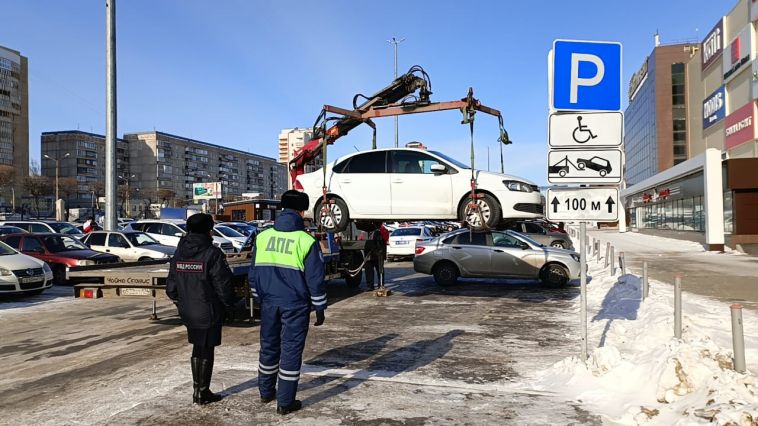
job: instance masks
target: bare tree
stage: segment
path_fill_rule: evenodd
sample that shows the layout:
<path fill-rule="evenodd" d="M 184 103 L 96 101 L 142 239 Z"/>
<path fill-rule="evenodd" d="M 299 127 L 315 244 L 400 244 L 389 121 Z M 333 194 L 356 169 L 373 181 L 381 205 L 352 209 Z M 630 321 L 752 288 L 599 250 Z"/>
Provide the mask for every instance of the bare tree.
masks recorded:
<path fill-rule="evenodd" d="M 4 190 L 3 193 L 6 194 L 11 194 L 11 188 L 15 183 L 16 174 L 16 170 L 12 166 L 6 165 L 0 165 L 0 190 Z"/>
<path fill-rule="evenodd" d="M 157 191 L 158 200 L 159 200 L 163 203 L 167 204 L 176 197 L 176 192 L 172 190 L 168 189 L 161 189 Z"/>
<path fill-rule="evenodd" d="M 34 175 L 30 175 L 24 179 L 23 185 L 25 190 L 32 198 L 37 218 L 40 214 L 40 200 L 45 197 L 53 194 L 54 190 L 54 185 L 50 178 L 44 176 Z"/>

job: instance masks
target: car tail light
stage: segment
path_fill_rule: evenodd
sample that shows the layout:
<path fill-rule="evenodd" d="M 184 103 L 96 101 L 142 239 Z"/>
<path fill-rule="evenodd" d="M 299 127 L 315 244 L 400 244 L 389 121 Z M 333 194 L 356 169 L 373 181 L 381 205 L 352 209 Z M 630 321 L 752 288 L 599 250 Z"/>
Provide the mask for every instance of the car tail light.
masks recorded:
<path fill-rule="evenodd" d="M 102 297 L 102 293 L 99 289 L 95 288 L 83 288 L 79 290 L 79 297 L 82 298 L 89 298 L 93 299 Z"/>
<path fill-rule="evenodd" d="M 303 191 L 304 189 L 304 188 L 301 183 L 297 180 L 295 180 L 294 185 L 294 189 L 299 191 Z"/>
<path fill-rule="evenodd" d="M 418 255 L 423 253 L 425 249 L 425 247 L 421 246 L 423 247 L 416 247 L 415 250 L 415 254 Z"/>

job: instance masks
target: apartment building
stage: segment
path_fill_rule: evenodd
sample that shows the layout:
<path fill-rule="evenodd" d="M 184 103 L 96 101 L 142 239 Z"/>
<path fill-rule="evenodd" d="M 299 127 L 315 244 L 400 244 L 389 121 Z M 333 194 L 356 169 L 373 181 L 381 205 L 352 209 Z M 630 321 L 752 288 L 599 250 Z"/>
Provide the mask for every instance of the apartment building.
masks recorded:
<path fill-rule="evenodd" d="M 133 196 L 145 203 L 168 203 L 174 205 L 192 204 L 192 184 L 202 182 L 221 182 L 223 201 L 230 201 L 242 198 L 243 194 L 257 193 L 262 197 L 272 199 L 277 197 L 286 189 L 287 181 L 286 167 L 272 158 L 158 131 L 127 133 L 123 138 L 128 142 L 130 163 L 129 174 L 134 175 L 133 182 L 141 191 Z"/>
<path fill-rule="evenodd" d="M 23 177 L 28 176 L 29 152 L 28 87 L 28 59 L 15 50 L 0 46 L 0 165 L 11 165 L 16 169 L 15 192 L 18 197 L 22 192 L 22 183 Z M 10 204 L 10 195 L 3 192 L 0 196 L 0 200 Z"/>
<path fill-rule="evenodd" d="M 105 136 L 76 130 L 44 132 L 41 135 L 41 174 L 54 180 L 56 173 L 56 164 L 59 168 L 59 178 L 76 178 L 77 184 L 75 188 L 65 186 L 61 188 L 61 198 L 67 199 L 68 207 L 72 208 L 83 207 L 91 207 L 97 205 L 97 197 L 104 197 L 105 187 Z M 128 179 L 129 160 L 127 143 L 122 139 L 117 139 L 117 174 L 121 177 L 118 182 L 125 186 Z"/>

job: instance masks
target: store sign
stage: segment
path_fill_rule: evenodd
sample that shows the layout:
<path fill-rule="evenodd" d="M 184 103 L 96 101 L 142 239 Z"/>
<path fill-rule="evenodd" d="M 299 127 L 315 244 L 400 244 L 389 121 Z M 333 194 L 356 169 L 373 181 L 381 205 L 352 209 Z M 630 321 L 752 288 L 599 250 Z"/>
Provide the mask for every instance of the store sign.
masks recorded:
<path fill-rule="evenodd" d="M 641 67 L 631 78 L 629 84 L 628 93 L 628 97 L 629 101 L 633 100 L 633 99 L 636 94 L 637 90 L 647 78 L 648 70 L 649 56 L 645 61 Z"/>
<path fill-rule="evenodd" d="M 723 22 L 724 18 L 722 17 L 713 29 L 708 34 L 702 42 L 701 47 L 702 70 L 704 70 L 714 62 L 715 62 L 722 53 L 723 49 Z"/>
<path fill-rule="evenodd" d="M 730 42 L 724 55 L 723 62 L 723 73 L 724 81 L 726 82 L 735 76 L 738 72 L 748 67 L 744 66 L 751 60 L 752 38 L 752 24 L 749 24 L 741 30 L 739 34 Z"/>
<path fill-rule="evenodd" d="M 221 189 L 221 182 L 211 182 L 209 183 L 193 183 L 193 200 L 212 199 L 218 199 L 222 198 Z"/>
<path fill-rule="evenodd" d="M 725 148 L 730 149 L 749 141 L 755 139 L 755 103 L 752 101 L 730 114 L 725 119 Z"/>
<path fill-rule="evenodd" d="M 726 95 L 724 84 L 720 88 L 715 91 L 703 101 L 703 129 L 706 129 L 712 125 L 722 120 L 725 116 Z"/>

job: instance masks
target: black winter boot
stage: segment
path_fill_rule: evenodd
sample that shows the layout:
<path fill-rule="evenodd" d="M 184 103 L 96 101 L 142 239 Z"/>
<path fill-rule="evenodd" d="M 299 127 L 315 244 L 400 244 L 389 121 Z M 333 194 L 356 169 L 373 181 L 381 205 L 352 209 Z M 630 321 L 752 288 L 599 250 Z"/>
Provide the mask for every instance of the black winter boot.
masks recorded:
<path fill-rule="evenodd" d="M 201 359 L 199 373 L 200 380 L 198 394 L 198 403 L 202 405 L 219 401 L 223 398 L 223 396 L 212 393 L 209 388 L 211 380 L 213 367 L 213 360 Z"/>
<path fill-rule="evenodd" d="M 199 371 L 200 369 L 200 358 L 192 357 L 191 360 L 191 365 L 193 381 L 193 403 L 199 403 L 199 397 L 200 375 Z"/>
<path fill-rule="evenodd" d="M 300 410 L 302 407 L 302 402 L 299 400 L 295 400 L 291 405 L 284 407 L 286 406 L 278 406 L 277 409 L 277 413 L 281 415 L 286 415 L 293 412 Z"/>

